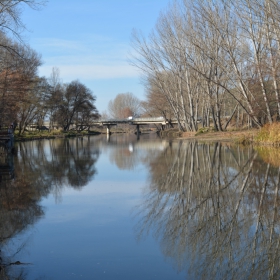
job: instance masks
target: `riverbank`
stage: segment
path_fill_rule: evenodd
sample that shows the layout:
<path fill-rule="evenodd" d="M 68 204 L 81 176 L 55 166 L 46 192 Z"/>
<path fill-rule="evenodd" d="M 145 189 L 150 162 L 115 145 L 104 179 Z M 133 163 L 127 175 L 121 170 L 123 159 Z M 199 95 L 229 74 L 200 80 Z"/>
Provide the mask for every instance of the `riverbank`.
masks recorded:
<path fill-rule="evenodd" d="M 25 141 L 35 140 L 48 139 L 65 138 L 78 137 L 82 137 L 88 135 L 98 135 L 101 133 L 99 132 L 91 132 L 89 133 L 85 131 L 84 132 L 80 132 L 72 131 L 68 132 L 54 131 L 50 132 L 46 131 L 38 131 L 34 132 L 26 132 L 23 134 L 19 136 L 16 132 L 14 135 L 15 139 L 16 142 Z"/>
<path fill-rule="evenodd" d="M 225 131 L 219 132 L 221 131 L 215 131 L 211 129 L 204 128 L 196 132 L 182 132 L 177 129 L 173 129 L 165 130 L 160 132 L 161 137 L 181 139 L 191 140 L 204 141 L 215 141 L 232 142 L 244 144 L 255 142 L 261 130 L 259 129 L 249 129 L 231 130 Z"/>
<path fill-rule="evenodd" d="M 227 141 L 239 143 L 247 143 L 250 139 L 252 142 L 260 130 L 256 129 L 245 130 L 233 131 L 226 131 L 222 132 L 212 131 L 200 133 L 196 132 L 181 132 L 176 129 L 172 129 L 170 130 L 162 131 L 161 134 L 162 137 L 168 137 L 172 138 L 193 140 L 206 141 L 223 141 L 223 142 Z M 92 132 L 88 133 L 87 131 L 79 132 L 72 131 L 70 132 L 60 132 L 58 131 L 49 133 L 45 131 L 40 132 L 28 132 L 23 135 L 19 136 L 15 133 L 15 141 L 24 141 L 45 139 L 66 138 L 77 137 L 81 137 L 90 135 L 94 135 L 105 134 L 100 132 Z M 121 133 L 128 133 L 124 131 L 119 131 L 112 134 Z"/>
<path fill-rule="evenodd" d="M 79 137 L 96 135 L 105 134 L 105 136 L 107 132 L 106 129 L 98 129 L 100 130 L 90 131 L 75 131 L 73 130 L 66 132 L 59 130 L 54 130 L 50 132 L 48 130 L 36 131 L 26 131 L 22 134 L 20 136 L 16 130 L 14 134 L 14 139 L 16 142 L 34 140 L 46 139 L 65 138 Z M 135 129 L 120 128 L 116 128 L 111 130 L 111 134 L 120 134 L 135 133 Z M 152 132 L 156 132 L 155 131 L 154 129 L 143 129 L 142 132 L 144 134 Z"/>
<path fill-rule="evenodd" d="M 244 144 L 251 142 L 253 142 L 260 130 L 258 129 L 249 129 L 251 130 L 222 131 L 224 132 L 211 131 L 202 133 L 192 132 L 184 132 L 177 138 L 180 139 L 198 140 L 201 141 L 215 141 L 232 142 Z"/>
<path fill-rule="evenodd" d="M 167 138 L 180 139 L 203 141 L 216 141 L 229 142 L 243 144 L 248 144 L 252 143 L 257 145 L 261 145 L 280 146 L 280 123 L 276 123 L 271 125 L 266 125 L 260 129 L 254 129 L 232 130 L 220 132 L 209 130 L 204 129 L 197 132 L 182 132 L 177 129 L 173 129 L 165 130 L 160 132 L 161 137 Z M 91 135 L 95 135 L 104 134 L 104 131 L 92 131 L 89 133 L 86 131 L 81 132 L 71 131 L 70 132 L 54 131 L 50 132 L 46 131 L 27 132 L 23 135 L 19 136 L 15 133 L 15 141 L 25 141 L 32 140 L 49 139 L 60 138 L 81 137 Z M 116 130 L 113 134 L 124 133 L 133 133 L 133 131 L 120 130 Z M 146 131 L 146 130 L 141 133 L 151 133 L 151 131 Z"/>

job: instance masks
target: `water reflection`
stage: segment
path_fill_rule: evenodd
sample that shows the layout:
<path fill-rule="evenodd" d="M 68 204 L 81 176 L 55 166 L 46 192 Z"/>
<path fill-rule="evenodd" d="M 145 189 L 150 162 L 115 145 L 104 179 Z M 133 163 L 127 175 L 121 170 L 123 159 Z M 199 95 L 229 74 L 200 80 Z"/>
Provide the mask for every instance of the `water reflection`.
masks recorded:
<path fill-rule="evenodd" d="M 148 161 L 158 155 L 159 152 L 163 151 L 168 144 L 168 141 L 159 139 L 156 133 L 152 134 L 143 134 L 141 137 L 141 141 L 138 140 L 137 136 L 133 134 L 115 135 L 114 134 L 110 136 L 110 141 L 105 143 L 103 135 L 95 138 L 100 140 L 100 144 L 104 152 L 109 152 L 109 158 L 111 163 L 115 165 L 121 170 L 131 170 L 135 169 L 137 165 L 141 164 L 144 162 Z"/>
<path fill-rule="evenodd" d="M 37 186 L 33 184 L 21 173 L 18 172 L 17 179 L 12 178 L 11 180 L 2 180 L 0 187 L 0 262 L 0 279 L 26 279 L 25 274 L 22 268 L 15 271 L 15 266 L 19 266 L 20 261 L 14 259 L 18 253 L 22 250 L 25 244 L 25 240 L 14 250 L 8 250 L 5 246 L 9 241 L 12 238 L 23 232 L 28 226 L 33 224 L 44 214 L 43 210 L 38 203 L 40 200 L 40 194 L 38 193 Z M 9 171 L 5 170 L 5 175 Z"/>
<path fill-rule="evenodd" d="M 62 186 L 70 186 L 76 189 L 80 189 L 88 183 L 92 179 L 96 172 L 95 165 L 99 155 L 99 149 L 90 145 L 90 138 L 76 138 L 67 140 L 62 139 L 46 141 L 34 141 L 26 143 L 20 143 L 18 156 L 15 163 L 15 169 L 19 170 L 26 175 L 33 184 L 40 185 L 44 189 L 46 194 L 53 191 L 57 194 Z"/>
<path fill-rule="evenodd" d="M 21 259 L 16 256 L 24 247 L 26 240 L 7 249 L 11 239 L 19 236 L 44 216 L 44 210 L 40 205 L 41 199 L 52 193 L 58 201 L 62 199 L 62 188 L 70 187 L 80 191 L 97 175 L 96 164 L 101 153 L 110 159 L 102 159 L 107 164 L 112 163 L 122 171 L 118 176 L 129 173 L 122 170 L 131 171 L 141 164 L 147 168 L 148 182 L 141 205 L 137 209 L 137 218 L 136 233 L 140 240 L 151 232 L 160 244 L 162 252 L 178 271 L 188 270 L 188 279 L 280 279 L 279 265 L 280 221 L 279 213 L 280 151 L 272 149 L 234 146 L 219 143 L 207 144 L 200 144 L 193 142 L 154 139 L 146 141 L 143 136 L 139 142 L 134 135 L 112 136 L 108 142 L 105 136 L 83 138 L 37 141 L 19 143 L 16 156 L 0 158 L 0 173 L 1 177 L 0 188 L 0 279 L 28 279 L 26 266 L 21 264 Z M 110 221 L 112 213 L 107 204 L 104 209 L 101 203 L 94 205 L 89 215 L 100 218 L 105 211 L 108 215 L 106 221 Z M 114 211 L 117 228 L 110 228 L 110 222 L 106 223 L 108 232 L 121 232 L 125 215 L 118 221 L 117 216 L 117 206 L 108 204 L 115 207 Z M 86 229 L 93 235 L 98 230 L 103 238 L 102 226 L 96 225 L 93 219 L 91 230 L 87 217 L 82 217 L 87 223 Z M 87 242 L 85 247 L 90 251 L 89 244 L 95 244 L 95 248 L 89 254 L 90 259 L 98 259 L 98 242 L 93 243 Z M 118 247 L 126 246 L 131 238 L 127 231 L 124 240 L 116 240 Z M 100 246 L 110 255 L 112 249 L 106 247 L 107 239 Z M 74 236 L 76 243 L 82 233 L 77 230 Z M 82 255 L 80 265 L 84 268 L 84 260 Z M 134 194 L 133 198 L 138 202 L 139 198 Z M 125 177 L 119 184 L 125 184 Z M 102 180 L 97 183 L 103 187 Z M 122 213 L 130 212 L 125 209 Z M 113 252 L 115 256 L 119 253 Z"/>
<path fill-rule="evenodd" d="M 0 154 L 0 182 L 13 179 L 14 177 L 14 168 L 13 155 L 10 153 L 4 153 Z"/>
<path fill-rule="evenodd" d="M 90 138 L 81 139 L 56 140 L 32 141 L 24 143 L 19 143 L 16 155 L 8 155 L 4 154 L 0 156 L 0 260 L 0 279 L 27 279 L 24 269 L 25 264 L 17 259 L 17 255 L 24 247 L 26 240 L 22 241 L 16 248 L 10 247 L 9 241 L 13 238 L 24 232 L 29 226 L 34 224 L 44 215 L 44 211 L 39 203 L 43 197 L 53 193 L 58 201 L 60 198 L 62 187 L 71 187 L 76 189 L 80 189 L 90 181 L 96 173 L 95 164 L 99 155 L 99 149 L 90 144 Z"/>
<path fill-rule="evenodd" d="M 275 167 L 269 162 L 265 163 L 252 147 L 238 147 L 234 148 L 217 143 L 211 145 L 192 142 L 174 142 L 155 158 L 148 163 L 150 175 L 149 183 L 143 204 L 139 208 L 138 216 L 142 220 L 137 226 L 137 234 L 140 239 L 151 231 L 160 243 L 163 254 L 173 261 L 178 270 L 185 270 L 188 263 L 188 273 L 191 279 L 280 279 L 279 261 L 280 225 L 279 208 L 280 204 L 279 189 L 280 167 Z"/>

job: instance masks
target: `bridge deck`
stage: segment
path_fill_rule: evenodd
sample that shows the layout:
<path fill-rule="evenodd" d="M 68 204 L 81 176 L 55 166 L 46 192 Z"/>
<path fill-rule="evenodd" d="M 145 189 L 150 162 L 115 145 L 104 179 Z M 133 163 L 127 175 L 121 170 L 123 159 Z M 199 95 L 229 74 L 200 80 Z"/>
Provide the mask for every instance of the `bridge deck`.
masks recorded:
<path fill-rule="evenodd" d="M 103 119 L 92 122 L 95 124 L 104 125 L 108 125 L 125 124 L 139 125 L 158 124 L 165 124 L 167 123 L 165 119 L 161 117 L 157 118 L 141 118 L 123 119 Z"/>

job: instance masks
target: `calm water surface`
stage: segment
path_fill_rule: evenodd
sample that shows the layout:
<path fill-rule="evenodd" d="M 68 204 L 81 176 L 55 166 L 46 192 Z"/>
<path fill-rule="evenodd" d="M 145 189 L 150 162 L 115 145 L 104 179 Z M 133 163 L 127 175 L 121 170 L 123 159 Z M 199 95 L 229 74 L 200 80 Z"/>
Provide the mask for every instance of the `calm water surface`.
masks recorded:
<path fill-rule="evenodd" d="M 18 143 L 16 155 L 10 156 L 0 155 L 0 279 L 173 279 L 280 279 L 280 235 L 280 198 L 279 193 L 280 171 L 280 151 L 264 148 L 256 150 L 251 147 L 233 146 L 219 143 L 201 144 L 195 142 L 163 140 L 156 137 L 143 135 L 138 141 L 135 135 L 112 135 L 109 140 L 104 136 L 36 141 Z"/>

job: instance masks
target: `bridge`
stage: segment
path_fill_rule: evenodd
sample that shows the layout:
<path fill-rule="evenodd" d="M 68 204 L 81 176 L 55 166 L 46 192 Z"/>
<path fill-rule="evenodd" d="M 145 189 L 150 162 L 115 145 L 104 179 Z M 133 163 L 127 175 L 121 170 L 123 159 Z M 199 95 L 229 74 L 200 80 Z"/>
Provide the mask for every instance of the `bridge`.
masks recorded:
<path fill-rule="evenodd" d="M 177 120 L 173 119 L 171 120 L 167 120 L 163 117 L 140 118 L 138 118 L 128 117 L 130 118 L 122 119 L 101 119 L 89 122 L 91 123 L 82 125 L 78 124 L 73 124 L 72 123 L 71 128 L 85 127 L 100 126 L 105 126 L 107 129 L 107 134 L 110 134 L 110 130 L 112 126 L 115 126 L 119 124 L 125 124 L 136 125 L 137 133 L 138 136 L 140 133 L 140 125 L 147 125 L 154 124 L 161 125 L 161 129 L 164 129 L 166 125 L 170 125 L 177 124 Z M 38 125 L 36 124 L 30 124 L 27 128 L 33 130 L 38 129 Z M 45 121 L 42 126 L 47 129 L 51 126 L 49 121 Z M 53 127 L 59 128 L 59 124 L 55 123 L 54 122 Z"/>
<path fill-rule="evenodd" d="M 107 126 L 107 134 L 110 134 L 110 128 L 113 126 L 120 124 L 125 124 L 136 125 L 137 131 L 137 135 L 141 134 L 140 133 L 140 125 L 158 124 L 161 125 L 162 129 L 168 124 L 176 124 L 177 122 L 176 120 L 166 121 L 166 119 L 162 117 L 146 118 L 134 118 L 130 117 L 126 119 L 100 119 L 92 122 L 93 125 Z"/>

